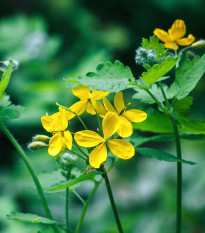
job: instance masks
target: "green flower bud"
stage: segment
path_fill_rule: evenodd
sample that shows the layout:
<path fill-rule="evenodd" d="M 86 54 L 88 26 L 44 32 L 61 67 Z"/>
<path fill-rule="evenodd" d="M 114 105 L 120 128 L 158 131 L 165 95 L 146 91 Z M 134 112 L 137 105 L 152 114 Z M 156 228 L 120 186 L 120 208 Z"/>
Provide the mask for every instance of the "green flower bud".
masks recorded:
<path fill-rule="evenodd" d="M 46 135 L 37 135 L 33 137 L 34 142 L 35 141 L 46 142 L 51 138 Z"/>
<path fill-rule="evenodd" d="M 43 142 L 37 141 L 33 141 L 35 142 L 30 142 L 32 143 L 28 144 L 28 148 L 32 150 L 36 150 L 44 148 L 48 146 L 48 145 Z"/>
<path fill-rule="evenodd" d="M 68 170 L 66 169 L 74 167 L 76 166 L 77 156 L 76 156 L 71 152 L 70 151 L 62 154 L 59 163 L 60 161 L 60 165 L 63 170 Z"/>
<path fill-rule="evenodd" d="M 205 46 L 205 40 L 201 39 L 202 40 L 197 41 L 191 45 L 191 47 L 198 48 L 204 48 Z"/>

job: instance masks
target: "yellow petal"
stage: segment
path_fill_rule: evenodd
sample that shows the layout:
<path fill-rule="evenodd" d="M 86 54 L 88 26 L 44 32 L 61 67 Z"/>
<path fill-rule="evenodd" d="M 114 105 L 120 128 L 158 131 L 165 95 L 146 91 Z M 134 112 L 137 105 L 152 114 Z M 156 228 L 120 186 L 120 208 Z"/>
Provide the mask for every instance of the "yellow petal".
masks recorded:
<path fill-rule="evenodd" d="M 134 157 L 135 152 L 134 148 L 132 144 L 122 139 L 114 139 L 112 140 L 108 140 L 107 142 L 108 146 L 113 154 L 122 159 L 130 159 L 133 155 Z"/>
<path fill-rule="evenodd" d="M 135 109 L 130 109 L 132 110 L 128 110 L 124 112 L 123 112 L 122 116 L 126 117 L 129 121 L 134 122 L 141 122 L 145 120 L 146 120 L 147 116 L 147 115 L 144 111 Z"/>
<path fill-rule="evenodd" d="M 105 96 L 103 99 L 103 102 L 106 110 L 109 112 L 113 112 L 117 113 L 117 112 L 109 101 Z"/>
<path fill-rule="evenodd" d="M 99 168 L 102 163 L 106 160 L 107 156 L 107 151 L 106 144 L 104 143 L 102 143 L 99 145 L 90 153 L 89 160 L 90 165 L 95 168 Z"/>
<path fill-rule="evenodd" d="M 60 112 L 57 112 L 50 116 L 45 116 L 41 117 L 41 121 L 43 126 L 46 130 L 46 131 L 50 132 L 63 131 L 67 128 L 68 124 L 68 121 L 66 116 Z"/>
<path fill-rule="evenodd" d="M 179 48 L 177 44 L 173 42 L 169 42 L 171 43 L 166 43 L 165 42 L 164 47 L 169 49 L 176 50 L 174 49 L 178 50 Z"/>
<path fill-rule="evenodd" d="M 172 41 L 168 33 L 165 31 L 161 29 L 156 28 L 153 33 L 162 41 L 165 42 L 171 42 Z"/>
<path fill-rule="evenodd" d="M 175 21 L 172 26 L 168 31 L 169 34 L 172 40 L 172 41 L 176 41 L 183 37 L 186 33 L 186 28 L 185 24 L 183 20 L 175 20 Z"/>
<path fill-rule="evenodd" d="M 69 109 L 74 112 L 78 115 L 80 115 L 84 112 L 87 107 L 88 100 L 81 100 L 83 101 L 79 101 L 72 105 Z"/>
<path fill-rule="evenodd" d="M 92 115 L 95 115 L 96 113 L 95 108 L 94 110 L 93 106 L 90 101 L 88 101 L 87 106 L 87 112 Z"/>
<path fill-rule="evenodd" d="M 105 140 L 106 139 L 107 139 L 113 135 L 118 129 L 120 126 L 120 118 L 116 113 L 112 112 L 108 112 L 103 119 L 102 123 L 102 127 Z"/>
<path fill-rule="evenodd" d="M 103 139 L 100 135 L 93 131 L 89 130 L 85 130 L 77 132 L 76 132 L 74 136 L 75 141 L 81 146 L 86 147 L 91 147 L 95 146 L 99 144 L 103 141 Z"/>
<path fill-rule="evenodd" d="M 177 43 L 182 46 L 187 46 L 191 44 L 195 41 L 195 37 L 191 34 L 189 34 L 187 38 L 184 38 L 177 40 Z"/>
<path fill-rule="evenodd" d="M 60 112 L 65 115 L 65 117 L 69 120 L 75 117 L 76 115 L 71 112 L 68 111 L 64 108 L 60 106 L 59 107 L 59 112 Z"/>
<path fill-rule="evenodd" d="M 118 135 L 122 137 L 127 137 L 131 136 L 133 132 L 133 128 L 131 123 L 126 118 L 122 116 L 120 116 L 120 126 L 118 130 L 117 131 Z"/>
<path fill-rule="evenodd" d="M 48 153 L 52 156 L 54 156 L 58 154 L 62 149 L 64 143 L 64 139 L 62 135 L 62 133 L 57 133 L 50 139 L 49 144 Z"/>
<path fill-rule="evenodd" d="M 94 100 L 99 100 L 108 95 L 110 93 L 107 91 L 101 91 L 93 90 L 90 98 Z"/>
<path fill-rule="evenodd" d="M 90 98 L 90 92 L 88 87 L 78 87 L 76 88 L 72 88 L 72 90 L 73 94 L 82 100 L 86 100 Z"/>
<path fill-rule="evenodd" d="M 63 134 L 65 142 L 66 145 L 69 150 L 73 149 L 72 148 L 72 137 L 71 133 L 67 130 L 68 131 L 64 131 Z"/>
<path fill-rule="evenodd" d="M 105 116 L 105 115 L 107 112 L 105 108 L 104 107 L 100 102 L 91 100 L 93 105 L 93 106 L 99 115 L 101 117 Z"/>
<path fill-rule="evenodd" d="M 125 107 L 125 106 L 123 98 L 123 93 L 121 92 L 117 92 L 119 93 L 116 93 L 114 100 L 114 105 L 116 109 L 118 112 L 119 114 Z"/>

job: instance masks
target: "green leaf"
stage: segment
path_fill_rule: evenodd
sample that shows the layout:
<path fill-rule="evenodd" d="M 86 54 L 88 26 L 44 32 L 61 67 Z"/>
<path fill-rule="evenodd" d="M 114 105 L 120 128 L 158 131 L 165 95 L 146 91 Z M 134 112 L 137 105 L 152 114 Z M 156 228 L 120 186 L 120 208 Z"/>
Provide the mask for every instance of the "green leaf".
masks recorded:
<path fill-rule="evenodd" d="M 51 224 L 56 224 L 61 225 L 61 223 L 57 222 L 57 221 L 45 218 L 35 214 L 28 213 L 14 212 L 10 212 L 12 213 L 7 215 L 8 219 L 12 220 L 23 221 L 23 222 L 36 223 Z"/>
<path fill-rule="evenodd" d="M 85 77 L 81 76 L 79 76 L 76 78 L 69 78 L 65 81 L 68 81 L 68 86 L 71 87 L 89 86 L 91 90 L 97 89 L 95 90 L 105 91 L 116 92 L 124 90 L 130 88 L 129 82 L 130 84 L 130 82 L 135 80 L 131 71 L 129 67 L 128 66 L 124 66 L 120 61 L 115 61 L 113 65 L 111 62 L 107 61 L 107 62 L 99 64 L 96 69 L 96 72 L 89 72 Z"/>
<path fill-rule="evenodd" d="M 164 61 L 160 64 L 156 64 L 150 68 L 147 72 L 143 72 L 141 77 L 140 78 L 145 82 L 150 85 L 152 84 L 169 72 L 175 65 L 178 59 L 179 58 L 174 59 L 173 57 L 169 56 L 168 56 L 165 61 Z"/>
<path fill-rule="evenodd" d="M 146 112 L 147 114 L 148 115 L 146 120 L 142 122 L 138 123 L 133 123 L 133 128 L 138 129 L 144 131 L 148 131 L 156 133 L 171 133 L 173 132 L 173 128 L 170 120 L 169 117 L 164 114 L 157 111 L 152 108 L 148 108 Z"/>
<path fill-rule="evenodd" d="M 177 99 L 181 99 L 187 96 L 194 88 L 197 84 L 200 79 L 203 75 L 205 71 L 205 55 L 201 56 L 197 56 L 191 61 L 192 60 L 187 60 L 183 63 L 181 67 L 178 67 L 176 71 L 176 75 L 175 80 L 168 91 L 169 92 L 174 93 Z"/>
<path fill-rule="evenodd" d="M 12 59 L 11 61 L 10 59 L 9 64 L 5 73 L 3 73 L 3 74 L 0 81 L 0 100 L 4 97 L 4 93 L 7 86 L 9 82 L 12 71 L 13 63 Z"/>
<path fill-rule="evenodd" d="M 150 148 L 135 148 L 136 152 L 138 152 L 144 156 L 147 157 L 155 157 L 156 159 L 170 162 L 179 162 L 193 165 L 197 163 L 194 162 L 185 160 L 177 158 L 177 157 L 170 154 L 169 153 L 154 149 Z"/>
<path fill-rule="evenodd" d="M 174 101 L 172 107 L 173 105 L 173 110 L 175 113 L 183 115 L 184 114 L 188 112 L 189 112 L 190 108 L 191 104 L 192 106 L 193 101 L 193 97 L 189 96 L 188 96 L 184 98 L 179 100 L 178 99 L 174 99 L 176 100 Z"/>
<path fill-rule="evenodd" d="M 150 37 L 150 40 L 143 38 L 142 40 L 142 44 L 141 46 L 146 49 L 152 49 L 156 51 L 156 53 L 157 59 L 161 58 L 165 53 L 165 48 L 163 44 L 158 42 L 160 41 L 159 40 L 156 35 L 154 35 Z"/>
<path fill-rule="evenodd" d="M 173 133 L 173 127 L 171 123 L 171 121 L 168 116 L 153 109 L 154 108 L 148 108 L 146 112 L 148 116 L 146 120 L 143 122 L 137 123 L 133 123 L 133 128 L 145 131 L 157 133 Z M 177 116 L 177 118 L 178 124 L 177 124 L 179 132 L 181 132 L 191 134 L 201 134 L 205 135 L 205 121 L 201 121 L 187 118 L 181 116 Z"/>
<path fill-rule="evenodd" d="M 100 175 L 103 173 L 98 171 L 94 170 L 96 171 L 89 172 L 88 174 L 84 174 L 74 179 L 66 181 L 60 182 L 56 184 L 51 186 L 51 187 L 44 189 L 47 191 L 53 191 L 60 190 L 65 188 L 70 187 L 80 182 L 82 182 L 88 180 L 93 180 L 93 182 L 96 175 Z"/>
<path fill-rule="evenodd" d="M 5 119 L 14 119 L 19 117 L 20 115 L 21 110 L 22 112 L 23 107 L 16 105 L 11 104 L 11 101 L 9 100 L 9 96 L 4 96 L 4 98 L 0 100 L 0 120 Z"/>

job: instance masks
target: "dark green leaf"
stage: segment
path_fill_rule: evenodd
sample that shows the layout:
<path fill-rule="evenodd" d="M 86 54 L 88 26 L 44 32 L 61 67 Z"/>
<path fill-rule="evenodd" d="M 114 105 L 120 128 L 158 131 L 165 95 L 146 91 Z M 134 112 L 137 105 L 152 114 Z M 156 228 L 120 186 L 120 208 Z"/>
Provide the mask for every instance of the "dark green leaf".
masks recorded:
<path fill-rule="evenodd" d="M 86 174 L 82 175 L 78 177 L 75 179 L 73 179 L 68 181 L 64 181 L 51 186 L 51 187 L 45 189 L 45 190 L 50 191 L 54 191 L 63 189 L 67 187 L 70 187 L 80 182 L 82 182 L 88 180 L 93 180 L 93 182 L 96 175 L 100 175 L 103 173 L 98 171 L 93 171 Z"/>
<path fill-rule="evenodd" d="M 35 214 L 28 213 L 12 212 L 10 212 L 12 213 L 7 215 L 8 219 L 12 220 L 23 221 L 23 222 L 36 223 L 51 224 L 56 224 L 61 225 L 61 223 L 57 222 L 57 221 L 45 218 Z"/>
<path fill-rule="evenodd" d="M 191 104 L 192 106 L 193 101 L 193 97 L 189 96 L 188 96 L 184 98 L 179 100 L 176 99 L 173 103 L 173 110 L 175 113 L 183 115 L 184 114 L 188 112 L 189 112 L 190 108 Z"/>
<path fill-rule="evenodd" d="M 168 91 L 169 92 L 173 94 L 178 98 L 176 99 L 181 99 L 187 96 L 194 88 L 200 79 L 203 75 L 205 71 L 205 55 L 201 56 L 203 57 L 197 56 L 191 61 L 192 60 L 186 60 L 182 65 L 182 66 L 177 68 L 176 73 L 176 78 L 175 80 Z"/>
<path fill-rule="evenodd" d="M 76 78 L 70 78 L 65 81 L 68 81 L 68 86 L 71 87 L 89 86 L 91 90 L 96 89 L 96 90 L 105 91 L 116 92 L 121 91 L 125 89 L 130 88 L 129 83 L 134 80 L 133 74 L 132 73 L 129 67 L 125 66 L 119 61 L 115 61 L 113 65 L 110 61 L 103 63 L 99 64 L 96 69 L 96 72 L 92 72 L 88 73 L 85 77 L 79 76 Z"/>
<path fill-rule="evenodd" d="M 157 81 L 157 80 L 161 78 L 171 70 L 175 65 L 178 59 L 179 58 L 173 59 L 174 58 L 170 56 L 168 57 L 167 57 L 165 61 L 164 61 L 160 64 L 156 64 L 150 68 L 147 72 L 143 72 L 141 77 L 140 78 L 145 82 L 150 85 Z"/>
<path fill-rule="evenodd" d="M 138 152 L 144 156 L 147 157 L 155 157 L 156 159 L 170 162 L 179 162 L 193 165 L 196 164 L 196 163 L 177 158 L 177 157 L 170 154 L 166 152 L 160 151 L 155 149 L 149 148 L 135 148 L 136 152 Z"/>

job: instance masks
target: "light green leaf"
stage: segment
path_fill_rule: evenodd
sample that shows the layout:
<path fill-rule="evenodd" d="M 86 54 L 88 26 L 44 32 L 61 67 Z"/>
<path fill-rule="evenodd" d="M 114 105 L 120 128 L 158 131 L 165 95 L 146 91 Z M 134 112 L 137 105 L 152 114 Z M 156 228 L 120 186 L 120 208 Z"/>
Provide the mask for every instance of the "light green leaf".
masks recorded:
<path fill-rule="evenodd" d="M 45 218 L 35 214 L 28 213 L 14 212 L 10 212 L 12 213 L 7 215 L 8 219 L 13 220 L 21 221 L 25 222 L 34 223 L 40 223 L 52 225 L 50 224 L 56 224 L 61 225 L 61 223 L 57 222 L 57 221 Z"/>
<path fill-rule="evenodd" d="M 130 82 L 135 80 L 131 71 L 129 67 L 128 66 L 124 66 L 120 61 L 115 61 L 114 64 L 108 61 L 107 62 L 99 64 L 96 69 L 96 72 L 89 72 L 85 77 L 81 76 L 79 76 L 76 78 L 68 78 L 66 81 L 68 82 L 68 86 L 71 87 L 89 86 L 91 90 L 96 89 L 96 90 L 105 91 L 116 92 L 124 90 L 131 87 L 129 85 Z"/>
<path fill-rule="evenodd" d="M 165 61 L 164 61 L 160 64 L 156 64 L 150 68 L 147 72 L 143 72 L 141 77 L 140 78 L 145 82 L 150 85 L 152 84 L 169 72 L 175 65 L 178 59 L 179 58 L 174 59 L 173 57 L 169 56 L 168 56 Z"/>
<path fill-rule="evenodd" d="M 139 147 L 141 148 L 135 148 L 136 152 L 138 152 L 144 156 L 147 157 L 155 157 L 156 159 L 165 161 L 170 162 L 179 162 L 193 165 L 197 163 L 194 163 L 194 162 L 181 159 L 177 158 L 177 157 L 166 152 L 165 152 L 151 148 L 143 148 Z"/>
<path fill-rule="evenodd" d="M 192 60 L 187 60 L 183 63 L 181 67 L 178 67 L 176 71 L 176 75 L 175 80 L 168 91 L 169 92 L 174 93 L 177 99 L 181 99 L 187 96 L 194 88 L 197 84 L 200 79 L 203 75 L 205 71 L 205 55 L 201 56 L 197 56 L 191 61 Z"/>
<path fill-rule="evenodd" d="M 189 96 L 188 96 L 184 98 L 179 100 L 178 99 L 174 99 L 176 100 L 174 101 L 172 107 L 173 105 L 173 110 L 175 113 L 183 115 L 184 114 L 188 112 L 189 112 L 190 108 L 191 104 L 192 106 L 193 101 L 193 97 Z"/>
<path fill-rule="evenodd" d="M 103 173 L 98 171 L 94 170 L 96 171 L 89 172 L 88 174 L 84 174 L 74 179 L 66 181 L 63 181 L 54 185 L 51 186 L 51 187 L 44 189 L 47 191 L 53 191 L 60 190 L 65 188 L 70 187 L 80 182 L 82 182 L 88 180 L 93 180 L 93 182 L 96 175 L 100 175 Z"/>
<path fill-rule="evenodd" d="M 4 97 L 4 93 L 7 86 L 9 82 L 12 71 L 13 63 L 12 59 L 11 61 L 10 59 L 9 64 L 5 73 L 3 73 L 3 74 L 0 81 L 0 100 Z"/>
<path fill-rule="evenodd" d="M 14 119 L 19 117 L 20 115 L 21 110 L 22 112 L 23 107 L 16 105 L 12 105 L 10 99 L 9 101 L 9 96 L 4 96 L 4 98 L 0 100 L 0 120 L 5 119 Z"/>
<path fill-rule="evenodd" d="M 163 44 L 158 42 L 160 41 L 159 40 L 156 35 L 154 35 L 150 37 L 150 40 L 143 38 L 142 41 L 142 48 L 148 49 L 152 49 L 156 51 L 156 53 L 157 59 L 161 58 L 165 53 L 165 48 Z"/>

